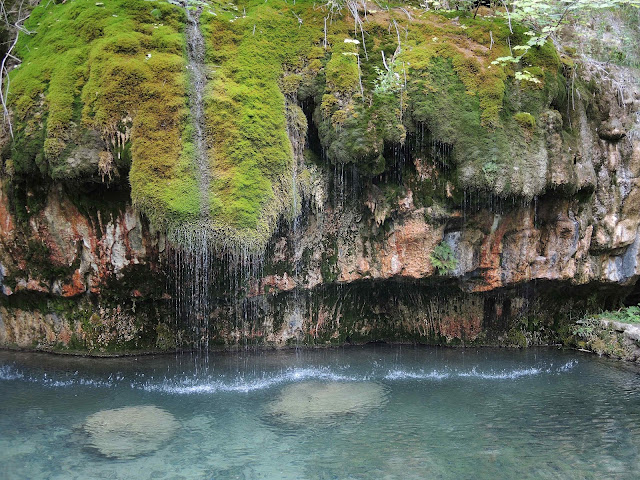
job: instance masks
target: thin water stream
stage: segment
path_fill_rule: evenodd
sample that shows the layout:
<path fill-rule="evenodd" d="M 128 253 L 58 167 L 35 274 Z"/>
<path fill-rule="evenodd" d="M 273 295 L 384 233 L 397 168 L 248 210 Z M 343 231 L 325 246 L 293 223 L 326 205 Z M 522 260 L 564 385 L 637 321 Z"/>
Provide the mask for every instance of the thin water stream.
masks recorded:
<path fill-rule="evenodd" d="M 187 17 L 186 37 L 187 43 L 188 64 L 190 84 L 189 105 L 194 129 L 195 159 L 198 170 L 198 178 L 201 197 L 201 216 L 205 218 L 209 217 L 209 202 L 210 168 L 205 131 L 204 91 L 207 83 L 205 60 L 205 42 L 200 30 L 199 21 L 201 7 L 190 7 L 188 0 L 185 8 Z"/>
<path fill-rule="evenodd" d="M 185 328 L 186 333 L 190 338 L 186 339 L 190 346 L 200 351 L 208 349 L 209 333 L 209 288 L 212 281 L 212 267 L 213 257 L 211 232 L 208 227 L 210 214 L 209 201 L 209 191 L 211 179 L 211 170 L 205 133 L 205 120 L 204 97 L 207 79 L 205 60 L 205 42 L 200 30 L 199 19 L 202 6 L 193 6 L 189 0 L 185 0 L 184 5 L 187 17 L 186 36 L 189 78 L 189 106 L 193 128 L 194 158 L 200 192 L 200 217 L 196 225 L 187 225 L 181 229 L 172 233 L 176 244 L 172 249 L 172 264 L 175 280 L 174 290 L 176 318 L 181 324 L 176 326 L 178 330 Z"/>
<path fill-rule="evenodd" d="M 0 476 L 4 479 L 288 479 L 635 479 L 640 468 L 640 375 L 635 368 L 580 353 L 544 349 L 516 350 L 459 350 L 432 348 L 372 346 L 318 351 L 244 352 L 209 357 L 179 356 L 108 359 L 69 358 L 0 352 Z"/>

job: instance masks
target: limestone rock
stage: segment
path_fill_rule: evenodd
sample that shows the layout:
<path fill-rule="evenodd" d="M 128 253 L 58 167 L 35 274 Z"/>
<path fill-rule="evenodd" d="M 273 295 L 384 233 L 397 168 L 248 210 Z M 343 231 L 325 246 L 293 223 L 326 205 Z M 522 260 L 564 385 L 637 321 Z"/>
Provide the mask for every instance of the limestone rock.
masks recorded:
<path fill-rule="evenodd" d="M 96 181 L 102 181 L 99 172 L 100 155 L 105 149 L 105 145 L 99 133 L 92 130 L 88 130 L 73 148 L 67 157 L 62 161 L 60 165 L 55 166 L 52 174 L 53 178 L 68 179 L 80 178 L 84 180 L 93 178 Z"/>
<path fill-rule="evenodd" d="M 210 322 L 220 345 L 236 345 L 248 337 L 277 347 L 294 341 L 366 341 L 373 327 L 366 317 L 357 327 L 344 327 L 359 314 L 347 319 L 342 305 L 357 288 L 407 286 L 406 290 L 443 289 L 445 297 L 486 291 L 486 297 L 553 281 L 568 287 L 594 285 L 594 290 L 610 288 L 623 292 L 640 280 L 640 94 L 635 70 L 608 64 L 605 78 L 600 67 L 588 62 L 579 69 L 583 81 L 598 87 L 587 98 L 572 88 L 570 109 L 551 103 L 537 105 L 536 132 L 513 132 L 518 148 L 482 162 L 449 162 L 424 147 L 409 152 L 400 178 L 358 176 L 356 169 L 344 186 L 336 170 L 313 165 L 303 159 L 304 136 L 302 127 L 288 129 L 296 160 L 302 216 L 290 227 L 283 221 L 269 248 L 262 273 L 240 287 L 255 310 L 256 324 L 238 322 L 226 291 L 219 294 Z M 40 192 L 30 188 L 18 199 L 8 177 L 0 185 L 0 298 L 0 332 L 0 346 L 52 348 L 80 341 L 101 348 L 136 339 L 140 332 L 154 332 L 155 326 L 138 322 L 141 309 L 169 306 L 172 293 L 161 273 L 171 269 L 171 245 L 135 210 L 126 194 L 115 202 L 90 199 L 89 208 L 63 188 L 52 184 Z M 418 303 L 411 315 L 379 324 L 380 338 L 401 327 L 410 332 L 405 339 L 477 338 L 486 323 L 484 316 L 493 309 L 489 302 L 460 312 Z M 68 143 L 71 153 L 55 167 L 64 178 L 87 177 L 84 183 L 101 182 L 97 167 L 105 143 L 96 132 L 88 132 L 86 138 Z M 40 311 L 17 302 L 22 296 L 54 303 L 72 298 L 87 307 L 80 323 L 60 308 Z M 431 254 L 444 241 L 456 258 L 456 269 L 443 276 L 432 266 Z M 386 313 L 384 300 L 365 298 L 362 315 Z M 338 393 L 307 385 L 310 396 L 318 402 Z M 107 295 L 119 305 L 110 310 L 100 305 Z M 16 199 L 22 202 L 24 211 L 16 212 Z M 83 324 L 96 331 L 91 340 Z M 154 274 L 161 280 L 148 289 Z M 288 298 L 296 298 L 296 306 L 287 305 Z M 141 276 L 139 266 L 148 266 Z M 296 106 L 296 117 L 304 122 Z"/>
<path fill-rule="evenodd" d="M 121 459 L 129 459 L 150 453 L 158 449 L 175 435 L 180 426 L 172 414 L 155 406 L 143 406 L 127 407 L 100 411 L 88 417 L 83 426 L 84 431 L 88 437 L 88 446 L 105 457 Z"/>
<path fill-rule="evenodd" d="M 601 124 L 598 130 L 599 137 L 604 140 L 612 142 L 616 142 L 622 139 L 626 134 L 626 132 L 619 119 L 613 118 Z"/>
<path fill-rule="evenodd" d="M 301 426 L 310 423 L 321 423 L 352 415 L 363 415 L 374 409 L 379 408 L 387 402 L 386 394 L 383 386 L 373 382 L 327 382 L 309 381 L 289 385 L 283 388 L 279 396 L 264 408 L 267 414 L 282 422 Z"/>

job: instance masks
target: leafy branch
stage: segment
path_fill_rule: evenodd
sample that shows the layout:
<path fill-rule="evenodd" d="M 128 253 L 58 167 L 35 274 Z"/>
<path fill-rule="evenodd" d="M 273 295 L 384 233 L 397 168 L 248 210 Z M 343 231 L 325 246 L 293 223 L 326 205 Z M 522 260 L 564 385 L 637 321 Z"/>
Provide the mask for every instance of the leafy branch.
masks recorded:
<path fill-rule="evenodd" d="M 542 46 L 559 31 L 562 25 L 566 23 L 571 16 L 579 15 L 593 11 L 619 7 L 627 5 L 640 8 L 640 0 L 514 0 L 509 3 L 500 0 L 505 8 L 497 13 L 508 18 L 510 29 L 512 21 L 528 26 L 531 30 L 526 33 L 530 38 L 526 44 L 513 47 L 512 55 L 498 58 L 491 63 L 498 65 L 504 65 L 510 63 L 518 63 L 531 48 Z M 526 71 L 516 75 L 517 79 L 539 83 L 538 79 Z M 519 52 L 514 56 L 513 51 Z"/>

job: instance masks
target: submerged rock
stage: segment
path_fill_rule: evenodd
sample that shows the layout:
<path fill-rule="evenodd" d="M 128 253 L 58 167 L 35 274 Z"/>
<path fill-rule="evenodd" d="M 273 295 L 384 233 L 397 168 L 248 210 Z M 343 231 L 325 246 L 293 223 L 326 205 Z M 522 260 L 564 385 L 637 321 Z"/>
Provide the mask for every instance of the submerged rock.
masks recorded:
<path fill-rule="evenodd" d="M 327 383 L 311 381 L 289 385 L 283 388 L 279 396 L 266 407 L 266 412 L 272 416 L 283 422 L 298 425 L 310 422 L 316 423 L 344 416 L 364 414 L 385 404 L 387 400 L 384 389 L 381 385 L 371 382 L 337 382 Z"/>
<path fill-rule="evenodd" d="M 129 459 L 153 452 L 159 448 L 175 434 L 180 425 L 173 415 L 162 409 L 151 405 L 145 406 L 127 407 L 100 411 L 88 417 L 83 426 L 85 432 L 89 438 L 88 446 L 94 449 L 100 454 L 110 458 Z"/>

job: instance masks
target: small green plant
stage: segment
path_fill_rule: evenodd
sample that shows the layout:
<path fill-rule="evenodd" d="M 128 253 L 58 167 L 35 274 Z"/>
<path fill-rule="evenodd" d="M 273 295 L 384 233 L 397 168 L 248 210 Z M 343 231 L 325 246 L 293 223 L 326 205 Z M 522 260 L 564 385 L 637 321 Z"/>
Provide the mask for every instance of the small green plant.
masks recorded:
<path fill-rule="evenodd" d="M 454 255 L 454 253 L 448 243 L 443 241 L 438 245 L 437 245 L 430 256 L 430 260 L 432 264 L 437 270 L 439 275 L 447 275 L 457 268 L 457 260 Z"/>
<path fill-rule="evenodd" d="M 482 167 L 482 171 L 484 175 L 487 182 L 491 184 L 495 179 L 497 174 L 500 169 L 499 165 L 492 160 L 486 162 Z"/>
<path fill-rule="evenodd" d="M 640 323 L 640 305 L 632 306 L 617 311 L 605 312 L 596 317 L 603 320 L 612 320 L 617 321 L 623 323 Z"/>
<path fill-rule="evenodd" d="M 527 70 L 526 69 L 524 70 L 515 72 L 515 76 L 516 80 L 530 82 L 535 84 L 539 84 L 542 82 L 537 77 Z"/>
<path fill-rule="evenodd" d="M 587 342 L 591 341 L 597 337 L 597 331 L 600 327 L 600 322 L 592 318 L 587 319 L 578 321 L 573 328 L 573 334 L 583 340 Z"/>
<path fill-rule="evenodd" d="M 396 92 L 402 89 L 403 85 L 400 74 L 395 71 L 395 62 L 391 62 L 388 69 L 382 69 L 376 66 L 374 68 L 377 74 L 377 77 L 375 81 L 375 93 L 383 94 Z"/>

